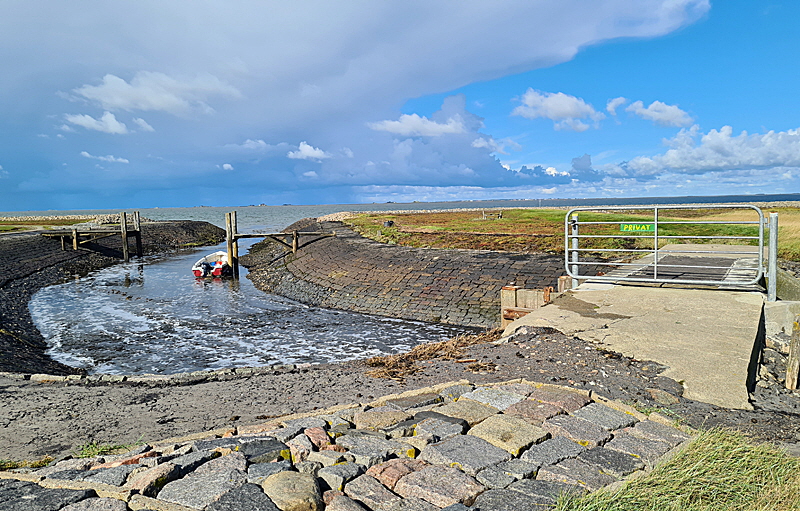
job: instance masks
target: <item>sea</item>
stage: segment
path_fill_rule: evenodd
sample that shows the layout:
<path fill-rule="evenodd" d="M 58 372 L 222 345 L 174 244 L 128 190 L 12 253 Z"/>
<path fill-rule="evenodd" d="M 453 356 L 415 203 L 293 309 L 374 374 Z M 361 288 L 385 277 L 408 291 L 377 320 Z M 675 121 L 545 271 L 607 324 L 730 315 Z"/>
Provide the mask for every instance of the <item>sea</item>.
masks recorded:
<path fill-rule="evenodd" d="M 421 343 L 444 340 L 471 330 L 461 327 L 404 320 L 312 307 L 255 289 L 242 267 L 241 280 L 196 280 L 189 271 L 195 260 L 223 246 L 189 249 L 167 256 L 154 256 L 122 263 L 38 291 L 28 303 L 32 318 L 49 345 L 48 354 L 57 361 L 98 374 L 171 374 L 204 370 L 284 364 L 337 362 L 405 351 Z M 800 194 L 732 196 L 577 199 L 551 199 L 325 205 L 304 205 L 166 208 L 138 209 L 143 217 L 154 220 L 198 220 L 224 227 L 225 212 L 237 211 L 239 232 L 276 232 L 301 219 L 345 211 L 388 211 L 509 208 L 516 207 L 572 207 L 659 204 L 704 204 L 800 201 Z M 120 210 L 33 211 L 0 212 L 0 216 L 45 216 L 113 213 Z M 241 240 L 239 253 L 244 253 L 256 240 Z"/>

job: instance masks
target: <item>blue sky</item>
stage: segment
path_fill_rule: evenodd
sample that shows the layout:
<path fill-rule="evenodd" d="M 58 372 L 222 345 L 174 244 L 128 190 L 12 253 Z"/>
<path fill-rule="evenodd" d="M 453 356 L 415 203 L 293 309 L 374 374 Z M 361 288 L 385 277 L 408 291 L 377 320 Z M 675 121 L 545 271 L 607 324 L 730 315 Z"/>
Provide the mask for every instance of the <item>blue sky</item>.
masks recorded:
<path fill-rule="evenodd" d="M 800 44 L 795 26 L 800 16 L 800 2 L 785 0 L 606 0 L 337 2 L 77 1 L 70 2 L 5 0 L 0 11 L 0 211 L 213 205 L 350 203 L 515 198 L 654 196 L 800 192 Z"/>

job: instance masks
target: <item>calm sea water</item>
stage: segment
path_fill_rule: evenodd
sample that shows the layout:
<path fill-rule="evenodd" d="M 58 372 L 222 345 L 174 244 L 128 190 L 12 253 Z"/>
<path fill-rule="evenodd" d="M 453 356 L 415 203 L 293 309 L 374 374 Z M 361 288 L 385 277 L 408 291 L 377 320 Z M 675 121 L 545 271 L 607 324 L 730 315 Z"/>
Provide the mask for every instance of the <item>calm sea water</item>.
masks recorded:
<path fill-rule="evenodd" d="M 157 373 L 161 374 L 280 363 L 333 362 L 404 351 L 419 343 L 448 339 L 465 329 L 309 307 L 256 289 L 243 273 L 240 281 L 197 281 L 189 271 L 195 260 L 217 248 L 205 248 L 167 257 L 154 257 L 113 266 L 64 284 L 48 287 L 35 294 L 29 305 L 32 317 L 50 346 L 49 353 L 56 360 L 94 373 L 125 374 Z M 571 206 L 656 203 L 651 199 L 619 199 L 449 202 L 441 203 L 285 206 L 167 208 L 141 209 L 141 215 L 156 220 L 186 219 L 207 221 L 223 227 L 225 212 L 237 209 L 240 232 L 280 230 L 297 220 L 342 211 L 429 210 L 467 208 Z M 114 212 L 95 210 L 0 213 L 0 216 L 45 215 Z M 751 197 L 740 201 L 783 201 L 800 199 L 800 195 Z M 705 199 L 680 197 L 671 202 L 740 202 L 730 197 Z M 242 253 L 254 241 L 240 244 Z"/>

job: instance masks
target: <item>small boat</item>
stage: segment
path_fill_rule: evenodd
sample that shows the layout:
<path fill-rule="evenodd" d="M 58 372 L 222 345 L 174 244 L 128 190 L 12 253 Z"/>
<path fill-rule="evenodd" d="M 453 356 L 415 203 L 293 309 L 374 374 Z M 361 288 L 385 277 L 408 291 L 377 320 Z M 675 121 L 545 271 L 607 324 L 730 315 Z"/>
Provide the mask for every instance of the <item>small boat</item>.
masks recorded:
<path fill-rule="evenodd" d="M 223 251 L 218 251 L 202 258 L 193 265 L 192 270 L 194 276 L 199 278 L 212 277 L 223 277 L 232 275 L 232 269 L 228 263 L 227 252 Z"/>

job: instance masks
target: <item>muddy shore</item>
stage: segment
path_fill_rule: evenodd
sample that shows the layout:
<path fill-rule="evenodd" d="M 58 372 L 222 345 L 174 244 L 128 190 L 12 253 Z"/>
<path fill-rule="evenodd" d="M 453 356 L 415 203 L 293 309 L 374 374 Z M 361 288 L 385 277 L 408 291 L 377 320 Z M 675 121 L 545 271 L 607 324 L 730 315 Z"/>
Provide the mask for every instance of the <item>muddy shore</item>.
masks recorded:
<path fill-rule="evenodd" d="M 370 368 L 362 361 L 273 370 L 253 375 L 240 374 L 213 380 L 187 377 L 159 383 L 39 382 L 0 375 L 0 458 L 20 460 L 65 455 L 90 442 L 118 444 L 151 441 L 233 425 L 254 424 L 272 416 L 347 403 L 368 402 L 382 395 L 464 378 L 479 383 L 523 378 L 593 390 L 603 395 L 631 403 L 646 411 L 657 410 L 695 427 L 726 426 L 737 428 L 757 439 L 792 445 L 800 443 L 800 400 L 773 387 L 758 387 L 753 411 L 728 410 L 684 399 L 680 383 L 658 375 L 664 368 L 652 362 L 634 360 L 551 330 L 536 329 L 519 335 L 506 344 L 483 344 L 470 348 L 463 357 L 481 362 L 476 373 L 468 364 L 442 360 L 419 362 L 420 371 L 400 381 L 375 378 L 365 374 Z M 76 371 L 46 358 L 42 338 L 32 323 L 26 307 L 29 297 L 41 287 L 117 262 L 113 237 L 102 241 L 109 243 L 98 253 L 61 252 L 59 242 L 29 235 L 0 236 L 0 256 L 16 257 L 12 270 L 0 279 L 0 371 L 69 374 Z M 163 253 L 185 243 L 206 238 L 213 244 L 217 228 L 196 222 L 160 223 L 152 240 L 145 239 L 147 253 Z"/>

